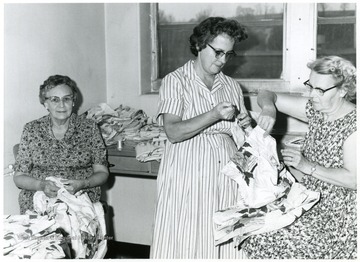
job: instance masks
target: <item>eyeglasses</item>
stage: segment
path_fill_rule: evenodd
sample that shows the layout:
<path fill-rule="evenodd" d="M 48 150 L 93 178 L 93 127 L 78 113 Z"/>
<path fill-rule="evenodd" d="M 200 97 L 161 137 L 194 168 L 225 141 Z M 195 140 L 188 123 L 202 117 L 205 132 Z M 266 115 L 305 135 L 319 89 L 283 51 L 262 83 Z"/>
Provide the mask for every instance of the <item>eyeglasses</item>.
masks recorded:
<path fill-rule="evenodd" d="M 226 53 L 221 50 L 217 50 L 212 46 L 210 44 L 206 44 L 215 52 L 215 58 L 218 59 L 222 58 L 225 54 L 225 59 L 228 60 L 233 57 L 236 56 L 236 52 L 232 50 L 233 51 L 226 52 Z"/>
<path fill-rule="evenodd" d="M 68 104 L 72 103 L 74 98 L 73 97 L 72 95 L 68 95 L 61 98 L 56 96 L 45 97 L 45 100 L 50 100 L 51 103 L 56 104 L 56 105 L 60 103 L 60 101 L 61 101 L 66 104 Z"/>
<path fill-rule="evenodd" d="M 308 80 L 303 83 L 306 87 L 310 88 L 310 90 L 315 90 L 316 92 L 319 96 L 323 96 L 325 92 L 326 92 L 339 86 L 340 86 L 340 83 L 324 90 L 320 88 L 316 87 L 313 87 L 309 82 L 309 80 Z"/>

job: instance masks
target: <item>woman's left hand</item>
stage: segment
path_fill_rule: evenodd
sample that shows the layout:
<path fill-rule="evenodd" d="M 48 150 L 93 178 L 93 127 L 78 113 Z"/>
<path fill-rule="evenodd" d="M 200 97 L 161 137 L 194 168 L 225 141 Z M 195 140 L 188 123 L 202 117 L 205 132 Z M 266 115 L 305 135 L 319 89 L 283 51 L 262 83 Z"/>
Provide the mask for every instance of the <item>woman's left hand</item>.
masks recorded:
<path fill-rule="evenodd" d="M 245 129 L 251 125 L 251 120 L 252 120 L 249 115 L 245 113 L 242 113 L 236 116 L 238 117 L 236 117 L 239 121 L 239 125 L 244 129 Z"/>
<path fill-rule="evenodd" d="M 300 150 L 298 150 L 290 148 L 286 148 L 281 150 L 281 151 L 285 165 L 291 166 L 303 172 L 305 171 L 308 163 L 308 160 L 303 156 Z"/>
<path fill-rule="evenodd" d="M 83 180 L 76 180 L 62 179 L 61 182 L 63 183 L 64 187 L 70 194 L 74 194 L 80 190 L 82 189 L 83 182 L 81 181 Z"/>

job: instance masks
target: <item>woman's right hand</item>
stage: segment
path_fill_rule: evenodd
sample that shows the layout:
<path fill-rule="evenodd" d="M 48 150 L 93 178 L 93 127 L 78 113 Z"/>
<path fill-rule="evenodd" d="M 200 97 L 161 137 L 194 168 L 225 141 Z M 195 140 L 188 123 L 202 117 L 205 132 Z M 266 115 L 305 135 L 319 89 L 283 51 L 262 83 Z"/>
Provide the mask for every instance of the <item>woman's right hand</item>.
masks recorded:
<path fill-rule="evenodd" d="M 233 118 L 235 111 L 235 107 L 232 103 L 228 102 L 222 102 L 218 104 L 212 109 L 216 119 L 221 120 L 229 120 Z"/>
<path fill-rule="evenodd" d="M 265 132 L 264 136 L 265 135 L 268 135 L 271 131 L 275 123 L 276 119 L 276 109 L 274 106 L 270 106 L 268 107 L 264 107 L 258 117 L 257 121 L 257 125 L 259 125 Z"/>
<path fill-rule="evenodd" d="M 57 195 L 57 193 L 60 188 L 56 186 L 56 184 L 52 181 L 48 180 L 45 180 L 41 181 L 41 189 L 45 194 L 47 197 L 52 198 L 56 197 Z"/>

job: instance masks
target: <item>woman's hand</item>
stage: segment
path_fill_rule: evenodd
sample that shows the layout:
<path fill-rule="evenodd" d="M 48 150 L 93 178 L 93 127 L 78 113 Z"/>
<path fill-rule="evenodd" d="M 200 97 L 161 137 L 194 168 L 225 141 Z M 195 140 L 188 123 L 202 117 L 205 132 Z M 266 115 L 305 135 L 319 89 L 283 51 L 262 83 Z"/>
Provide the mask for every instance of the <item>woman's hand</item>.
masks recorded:
<path fill-rule="evenodd" d="M 281 150 L 281 151 L 285 165 L 291 166 L 303 172 L 304 173 L 308 173 L 310 172 L 306 172 L 309 166 L 310 166 L 310 162 L 303 156 L 300 150 L 298 150 L 290 148 L 286 148 Z"/>
<path fill-rule="evenodd" d="M 235 112 L 235 108 L 237 107 L 233 106 L 230 102 L 221 102 L 212 109 L 213 113 L 215 118 L 219 120 L 229 120 L 233 118 Z"/>
<path fill-rule="evenodd" d="M 74 194 L 80 190 L 84 188 L 84 180 L 78 180 L 62 179 L 61 182 L 63 183 L 64 187 L 70 194 Z"/>
<path fill-rule="evenodd" d="M 48 180 L 44 180 L 42 181 L 41 182 L 41 189 L 45 194 L 47 197 L 52 198 L 57 197 L 57 193 L 60 188 L 56 186 L 56 184 L 52 181 Z"/>
<path fill-rule="evenodd" d="M 268 107 L 264 107 L 259 116 L 257 120 L 257 125 L 259 125 L 265 132 L 265 134 L 263 135 L 268 135 L 271 131 L 275 123 L 276 119 L 276 109 L 274 106 L 270 106 Z"/>
<path fill-rule="evenodd" d="M 251 121 L 252 121 L 251 117 L 247 114 L 246 113 L 242 113 L 240 114 L 235 118 L 239 119 L 239 125 L 244 129 L 245 129 L 251 125 Z"/>

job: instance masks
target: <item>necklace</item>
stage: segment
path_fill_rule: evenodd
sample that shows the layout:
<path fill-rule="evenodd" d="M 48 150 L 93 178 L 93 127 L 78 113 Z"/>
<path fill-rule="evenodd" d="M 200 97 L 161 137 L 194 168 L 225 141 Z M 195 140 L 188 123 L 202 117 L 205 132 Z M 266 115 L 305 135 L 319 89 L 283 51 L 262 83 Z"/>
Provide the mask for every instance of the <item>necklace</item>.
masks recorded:
<path fill-rule="evenodd" d="M 69 121 L 68 121 L 63 125 L 58 125 L 53 121 L 51 121 L 51 130 L 55 138 L 59 140 L 64 138 L 67 131 L 69 127 Z"/>

